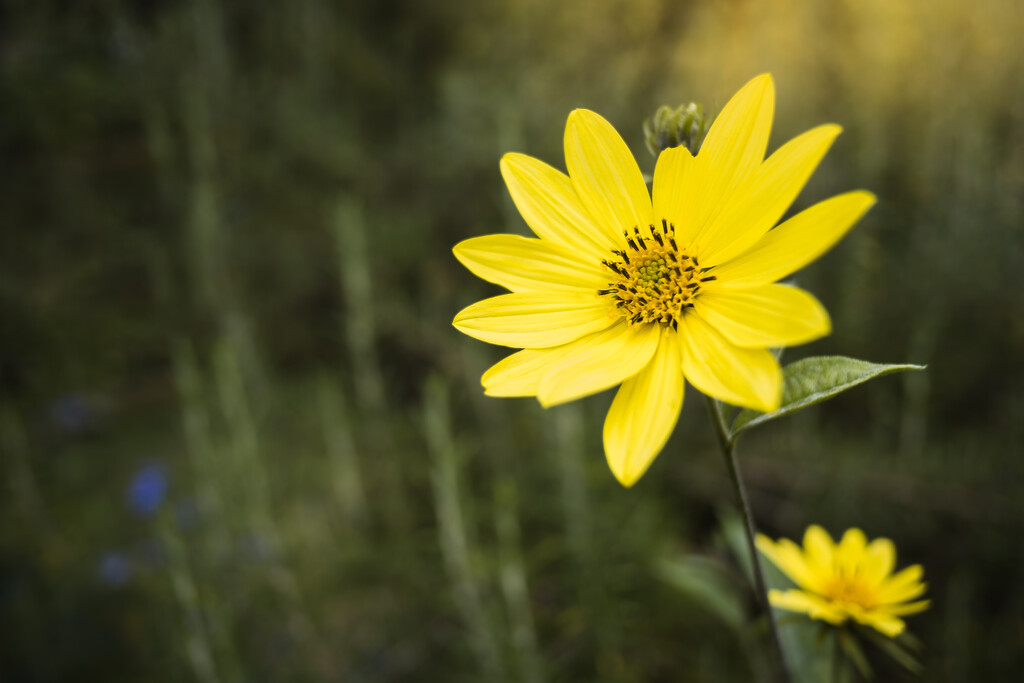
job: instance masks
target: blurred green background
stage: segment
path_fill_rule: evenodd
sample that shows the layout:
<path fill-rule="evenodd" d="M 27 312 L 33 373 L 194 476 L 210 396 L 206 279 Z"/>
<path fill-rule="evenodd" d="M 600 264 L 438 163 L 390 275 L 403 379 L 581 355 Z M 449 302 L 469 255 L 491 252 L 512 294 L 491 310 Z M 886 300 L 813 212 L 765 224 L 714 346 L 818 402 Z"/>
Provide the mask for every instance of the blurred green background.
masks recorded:
<path fill-rule="evenodd" d="M 822 122 L 846 128 L 794 209 L 855 187 L 875 191 L 880 202 L 835 250 L 797 276 L 833 313 L 833 336 L 788 352 L 786 358 L 835 353 L 876 361 L 927 363 L 927 372 L 888 377 L 744 437 L 739 451 L 760 527 L 772 536 L 799 537 L 810 522 L 895 539 L 901 565 L 923 563 L 933 608 L 909 619 L 931 681 L 1018 680 L 1024 660 L 1024 286 L 1024 8 L 1018 0 L 677 1 L 645 0 L 352 1 L 7 0 L 0 5 L 0 440 L 4 487 L 0 502 L 0 676 L 4 681 L 711 681 L 764 679 L 766 652 L 735 552 L 731 489 L 702 400 L 692 389 L 673 440 L 637 486 L 624 491 L 607 471 L 599 436 L 610 393 L 544 412 L 532 399 L 485 399 L 478 376 L 506 351 L 460 336 L 449 324 L 458 308 L 499 291 L 460 268 L 449 248 L 465 237 L 503 231 L 526 233 L 497 172 L 501 153 L 520 150 L 563 168 L 560 136 L 572 108 L 594 108 L 616 125 L 648 171 L 640 124 L 658 105 L 698 100 L 715 110 L 752 75 L 772 71 L 779 95 L 771 148 Z M 872 654 L 880 680 L 909 680 L 897 665 Z"/>

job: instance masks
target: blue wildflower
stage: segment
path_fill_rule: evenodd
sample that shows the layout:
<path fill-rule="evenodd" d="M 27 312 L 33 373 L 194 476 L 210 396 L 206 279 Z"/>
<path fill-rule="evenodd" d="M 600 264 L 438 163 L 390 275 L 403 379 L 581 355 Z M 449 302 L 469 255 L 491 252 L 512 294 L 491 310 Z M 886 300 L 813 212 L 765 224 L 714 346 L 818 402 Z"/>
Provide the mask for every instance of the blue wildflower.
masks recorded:
<path fill-rule="evenodd" d="M 160 462 L 150 462 L 138 470 L 129 485 L 127 493 L 127 501 L 129 509 L 135 514 L 142 517 L 152 516 L 160 507 L 166 495 L 168 486 L 168 478 L 166 466 Z"/>
<path fill-rule="evenodd" d="M 50 406 L 50 415 L 52 423 L 61 431 L 72 434 L 80 434 L 86 431 L 91 425 L 94 419 L 93 411 L 87 400 L 83 396 L 71 393 L 63 395 L 54 400 Z"/>
<path fill-rule="evenodd" d="M 100 580 L 105 584 L 116 587 L 124 585 L 130 580 L 132 573 L 132 567 L 128 559 L 123 553 L 112 551 L 103 555 L 98 564 L 97 570 Z"/>

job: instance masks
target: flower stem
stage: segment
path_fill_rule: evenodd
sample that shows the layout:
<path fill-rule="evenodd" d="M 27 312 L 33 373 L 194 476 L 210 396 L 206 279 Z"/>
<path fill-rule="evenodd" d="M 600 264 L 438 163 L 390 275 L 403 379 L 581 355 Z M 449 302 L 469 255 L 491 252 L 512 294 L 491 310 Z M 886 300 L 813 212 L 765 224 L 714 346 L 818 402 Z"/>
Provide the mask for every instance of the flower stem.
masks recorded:
<path fill-rule="evenodd" d="M 842 669 L 841 664 L 841 658 L 842 652 L 841 648 L 840 633 L 838 629 L 836 629 L 834 635 L 834 646 L 832 660 L 832 683 L 841 683 L 841 673 Z"/>
<path fill-rule="evenodd" d="M 758 553 L 755 544 L 756 533 L 753 516 L 740 473 L 736 452 L 736 440 L 730 433 L 721 409 L 721 403 L 707 395 L 706 400 L 713 420 L 721 449 L 725 459 L 744 520 L 744 526 L 748 549 L 754 574 L 755 592 L 766 618 L 773 643 L 779 678 L 787 683 L 791 681 L 788 671 L 776 623 L 768 600 L 766 586 Z"/>

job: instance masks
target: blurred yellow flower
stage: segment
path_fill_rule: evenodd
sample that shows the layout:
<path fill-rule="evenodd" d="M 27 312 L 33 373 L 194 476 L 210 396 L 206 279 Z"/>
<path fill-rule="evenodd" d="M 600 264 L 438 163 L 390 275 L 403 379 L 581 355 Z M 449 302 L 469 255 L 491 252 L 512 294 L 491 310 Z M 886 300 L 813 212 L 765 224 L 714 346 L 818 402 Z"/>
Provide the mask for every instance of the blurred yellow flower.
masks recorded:
<path fill-rule="evenodd" d="M 764 160 L 774 109 L 774 84 L 769 74 L 753 78 L 724 106 L 695 157 L 684 147 L 669 148 L 658 157 L 651 196 L 635 159 L 612 126 L 595 112 L 575 109 L 568 118 L 564 141 L 568 176 L 535 158 L 511 152 L 503 157 L 500 168 L 515 205 L 537 238 L 503 234 L 473 238 L 456 245 L 453 253 L 471 272 L 512 292 L 471 304 L 453 319 L 456 329 L 486 342 L 524 349 L 495 364 L 481 378 L 488 396 L 536 396 L 545 408 L 620 385 L 604 425 L 604 446 L 610 467 L 622 485 L 631 486 L 644 472 L 670 436 L 682 407 L 685 376 L 699 391 L 732 404 L 769 412 L 779 406 L 782 373 L 769 348 L 808 342 L 830 332 L 830 319 L 818 300 L 799 288 L 773 283 L 815 259 L 833 245 L 874 202 L 873 195 L 858 190 L 818 203 L 772 229 L 794 200 L 841 129 L 827 124 L 797 136 Z"/>
<path fill-rule="evenodd" d="M 868 544 L 861 529 L 849 528 L 838 545 L 822 527 L 812 525 L 805 532 L 803 549 L 788 539 L 782 539 L 777 543 L 763 535 L 758 535 L 757 544 L 759 551 L 802 589 L 771 590 L 768 597 L 772 605 L 781 609 L 805 613 L 812 618 L 840 625 L 851 619 L 875 629 L 889 637 L 897 636 L 905 629 L 905 622 L 898 617 L 923 611 L 929 606 L 930 600 L 911 601 L 925 593 L 926 584 L 920 581 L 923 571 L 921 565 L 914 565 L 892 575 L 897 552 L 890 539 L 878 538 Z"/>

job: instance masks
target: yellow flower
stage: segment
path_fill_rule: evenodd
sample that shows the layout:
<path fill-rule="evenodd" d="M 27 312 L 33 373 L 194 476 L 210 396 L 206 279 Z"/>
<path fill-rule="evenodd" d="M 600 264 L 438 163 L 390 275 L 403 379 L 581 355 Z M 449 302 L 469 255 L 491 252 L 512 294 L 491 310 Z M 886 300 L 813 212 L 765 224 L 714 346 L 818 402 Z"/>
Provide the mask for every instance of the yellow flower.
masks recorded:
<path fill-rule="evenodd" d="M 898 617 L 924 611 L 931 601 L 925 600 L 909 602 L 925 593 L 926 584 L 920 581 L 923 571 L 921 565 L 914 565 L 892 575 L 897 552 L 890 539 L 878 538 L 868 544 L 863 532 L 856 528 L 848 529 L 838 545 L 820 526 L 812 525 L 805 532 L 803 549 L 788 539 L 783 539 L 776 543 L 764 535 L 757 535 L 757 548 L 766 557 L 802 589 L 770 590 L 769 597 L 771 604 L 778 608 L 807 614 L 812 618 L 840 625 L 851 619 L 874 628 L 889 637 L 897 636 L 905 629 L 905 623 Z"/>
<path fill-rule="evenodd" d="M 644 472 L 672 433 L 683 402 L 684 378 L 705 394 L 736 405 L 769 412 L 780 405 L 782 370 L 768 349 L 811 341 L 830 332 L 829 315 L 815 298 L 799 288 L 773 283 L 815 259 L 833 245 L 874 202 L 873 195 L 858 190 L 818 203 L 772 229 L 794 200 L 841 129 L 827 124 L 799 135 L 764 160 L 774 109 L 774 83 L 767 73 L 750 81 L 722 108 L 696 157 L 680 146 L 660 154 L 653 178 L 653 202 L 637 163 L 614 128 L 594 111 L 574 110 L 567 120 L 564 143 L 568 176 L 535 158 L 510 152 L 501 159 L 501 171 L 515 204 L 537 239 L 505 234 L 471 238 L 455 246 L 454 254 L 471 272 L 512 292 L 471 304 L 453 319 L 456 329 L 486 342 L 524 349 L 493 365 L 481 378 L 488 396 L 536 396 L 545 408 L 620 385 L 605 421 L 603 442 L 610 467 L 623 486 L 631 486 Z"/>

